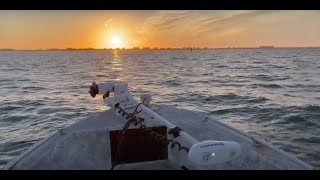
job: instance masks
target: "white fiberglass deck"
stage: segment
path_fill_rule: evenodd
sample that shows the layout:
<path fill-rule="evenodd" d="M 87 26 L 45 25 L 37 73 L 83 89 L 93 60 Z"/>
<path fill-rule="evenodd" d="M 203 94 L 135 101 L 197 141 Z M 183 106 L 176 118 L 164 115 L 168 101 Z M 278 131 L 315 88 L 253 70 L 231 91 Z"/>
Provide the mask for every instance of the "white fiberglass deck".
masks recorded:
<path fill-rule="evenodd" d="M 254 138 L 240 131 L 215 120 L 205 117 L 198 113 L 168 106 L 153 106 L 156 113 L 179 127 L 199 141 L 208 140 L 234 141 L 240 143 L 242 147 L 242 151 L 241 156 L 229 162 L 205 167 L 195 166 L 187 162 L 186 152 L 169 148 L 169 159 L 164 161 L 155 161 L 115 166 L 115 170 L 122 169 L 136 169 L 143 170 L 150 169 L 161 170 L 180 169 L 181 165 L 185 165 L 188 169 L 215 169 L 219 170 L 244 169 L 286 169 L 291 170 L 302 169 L 313 169 L 312 167 L 293 157 L 256 138 Z M 109 136 L 108 130 L 122 129 L 125 123 L 124 119 L 115 114 L 113 110 L 110 110 L 82 120 L 50 136 L 37 144 L 17 158 L 9 163 L 4 169 L 11 169 L 15 170 L 26 169 L 48 169 L 52 170 L 63 169 L 70 169 L 103 170 L 107 170 L 111 168 Z M 153 126 L 160 125 L 160 122 L 153 120 L 147 120 L 147 126 Z"/>

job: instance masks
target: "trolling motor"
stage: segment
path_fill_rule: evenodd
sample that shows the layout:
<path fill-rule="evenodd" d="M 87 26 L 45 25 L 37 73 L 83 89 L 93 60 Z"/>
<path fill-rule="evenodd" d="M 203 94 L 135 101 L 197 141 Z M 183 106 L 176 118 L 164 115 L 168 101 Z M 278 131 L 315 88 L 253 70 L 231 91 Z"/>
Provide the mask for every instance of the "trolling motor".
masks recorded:
<path fill-rule="evenodd" d="M 239 143 L 227 141 L 220 141 L 208 140 L 200 142 L 195 139 L 180 128 L 176 126 L 167 120 L 157 114 L 148 107 L 151 100 L 151 95 L 142 95 L 139 99 L 143 102 L 140 105 L 140 109 L 145 112 L 151 115 L 156 119 L 162 122 L 170 129 L 168 134 L 172 134 L 174 138 L 179 136 L 188 142 L 192 146 L 188 151 L 188 160 L 198 165 L 212 165 L 221 163 L 229 161 L 234 159 L 238 157 L 241 153 L 241 147 Z M 113 82 L 101 83 L 97 84 L 94 82 L 91 84 L 89 94 L 94 98 L 97 94 L 102 95 L 104 102 L 116 110 L 120 103 L 123 109 L 136 107 L 138 103 L 131 95 L 128 91 L 128 84 L 125 82 L 115 81 Z M 110 96 L 110 93 L 114 93 L 113 97 Z"/>
<path fill-rule="evenodd" d="M 88 91 L 93 98 L 98 94 L 99 95 L 103 95 L 103 99 L 105 99 L 108 97 L 110 97 L 110 93 L 114 92 L 115 95 L 119 95 L 124 93 L 128 91 L 128 84 L 124 82 L 117 81 L 113 82 L 102 83 L 96 84 L 96 83 L 94 80 L 92 84 L 90 87 L 90 91 Z"/>

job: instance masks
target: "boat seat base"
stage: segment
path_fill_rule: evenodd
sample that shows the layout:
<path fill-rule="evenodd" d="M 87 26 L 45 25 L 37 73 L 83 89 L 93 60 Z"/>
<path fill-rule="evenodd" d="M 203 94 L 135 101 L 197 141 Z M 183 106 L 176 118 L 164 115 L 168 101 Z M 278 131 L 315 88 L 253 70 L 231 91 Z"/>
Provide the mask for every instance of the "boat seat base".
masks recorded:
<path fill-rule="evenodd" d="M 126 164 L 142 162 L 164 160 L 168 160 L 168 145 L 159 142 L 155 140 L 155 133 L 162 136 L 167 141 L 167 126 L 157 126 L 155 127 L 149 127 L 142 129 L 143 128 L 130 129 L 126 130 L 124 134 L 122 130 L 117 130 L 109 131 L 110 142 L 111 150 L 111 160 L 112 168 L 118 165 L 122 164 Z M 150 135 L 150 132 L 153 132 L 153 135 Z"/>

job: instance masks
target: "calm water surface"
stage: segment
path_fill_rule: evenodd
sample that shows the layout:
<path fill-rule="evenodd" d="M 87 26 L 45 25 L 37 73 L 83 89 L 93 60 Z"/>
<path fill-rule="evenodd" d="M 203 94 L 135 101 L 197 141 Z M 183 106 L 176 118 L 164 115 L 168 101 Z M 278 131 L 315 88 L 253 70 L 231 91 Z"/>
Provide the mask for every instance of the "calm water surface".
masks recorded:
<path fill-rule="evenodd" d="M 128 81 L 130 90 L 137 96 L 143 93 L 151 93 L 153 97 L 153 103 L 173 105 L 178 107 L 201 112 L 242 130 L 262 136 L 271 143 L 319 169 L 320 163 L 320 49 L 312 48 L 300 49 L 236 49 L 214 50 L 195 50 L 191 52 L 187 50 L 129 51 L 0 51 L 0 168 L 38 141 L 46 137 L 49 133 L 78 121 L 93 114 L 107 109 L 100 98 L 92 99 L 87 91 L 93 80 L 98 82 L 118 79 Z"/>

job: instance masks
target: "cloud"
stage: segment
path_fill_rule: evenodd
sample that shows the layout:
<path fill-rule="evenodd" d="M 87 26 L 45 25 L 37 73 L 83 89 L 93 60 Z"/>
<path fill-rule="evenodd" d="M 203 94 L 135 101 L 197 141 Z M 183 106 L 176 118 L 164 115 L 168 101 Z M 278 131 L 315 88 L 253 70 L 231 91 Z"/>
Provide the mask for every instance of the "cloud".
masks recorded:
<path fill-rule="evenodd" d="M 110 19 L 106 20 L 108 21 L 105 21 L 104 25 L 105 29 L 109 29 L 111 26 L 113 20 L 112 19 L 111 17 Z"/>
<path fill-rule="evenodd" d="M 281 25 L 290 23 L 298 25 L 298 21 L 302 22 L 305 18 L 307 20 L 319 13 L 319 11 L 290 11 L 268 10 L 251 10 L 219 11 L 197 11 L 187 10 L 185 11 L 159 11 L 148 17 L 137 29 L 137 34 L 146 41 L 155 42 L 160 42 L 167 41 L 167 44 L 180 44 L 184 42 L 191 44 L 199 44 L 201 38 L 203 42 L 210 42 L 215 41 L 219 38 L 230 39 L 236 39 L 245 32 L 250 33 L 254 31 L 258 35 L 259 27 L 263 27 L 268 29 L 261 29 L 260 36 L 269 29 L 280 32 L 287 31 L 284 29 L 277 29 L 280 27 L 285 27 Z"/>
<path fill-rule="evenodd" d="M 192 40 L 195 44 L 199 38 L 204 38 L 208 36 L 212 37 L 219 36 L 226 36 L 234 34 L 239 33 L 245 29 L 243 25 L 242 21 L 251 17 L 254 15 L 259 15 L 267 12 L 261 11 L 193 11 L 159 11 L 158 13 L 146 19 L 138 31 L 141 36 L 145 39 L 149 39 L 149 41 L 158 41 L 166 37 L 166 40 L 172 43 L 185 42 L 189 42 L 189 44 Z"/>
<path fill-rule="evenodd" d="M 289 24 L 297 25 L 301 22 L 307 21 L 313 17 L 318 16 L 320 11 L 290 11 L 268 10 L 256 10 L 212 11 L 198 11 L 190 10 L 176 11 L 166 10 L 164 11 L 157 11 L 147 12 L 147 15 L 143 15 L 139 20 L 129 28 L 130 38 L 134 46 L 191 46 L 195 45 L 200 46 L 205 45 L 209 46 L 213 44 L 217 45 L 221 42 L 227 43 L 245 40 L 247 43 L 251 40 L 256 39 L 255 42 L 269 34 L 269 37 L 278 35 L 281 37 L 283 33 L 288 31 Z M 112 31 L 111 26 L 116 26 L 114 19 L 109 18 L 104 24 L 107 31 Z"/>

